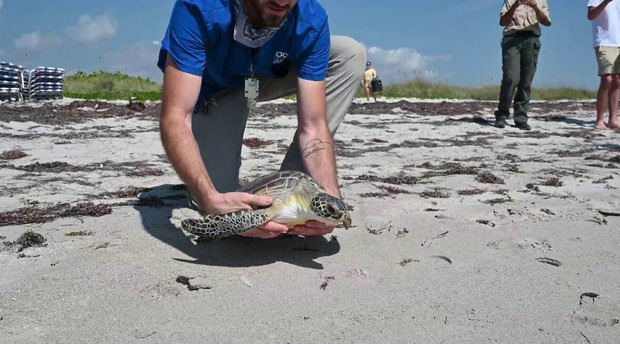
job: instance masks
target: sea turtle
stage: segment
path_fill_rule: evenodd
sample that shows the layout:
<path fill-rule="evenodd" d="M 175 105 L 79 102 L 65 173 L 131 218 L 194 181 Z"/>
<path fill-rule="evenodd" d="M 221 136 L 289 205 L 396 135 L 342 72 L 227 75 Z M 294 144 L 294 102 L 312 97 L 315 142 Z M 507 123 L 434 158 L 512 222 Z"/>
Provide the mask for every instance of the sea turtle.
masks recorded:
<path fill-rule="evenodd" d="M 326 193 L 320 185 L 307 174 L 297 171 L 279 171 L 262 176 L 241 187 L 238 191 L 271 197 L 274 201 L 269 207 L 253 210 L 244 210 L 222 215 L 212 214 L 200 219 L 186 219 L 182 221 L 181 225 L 184 230 L 200 237 L 208 239 L 221 238 L 243 233 L 268 222 L 273 221 L 284 224 L 291 228 L 310 220 L 316 220 L 324 223 L 341 224 L 346 228 L 351 227 L 351 218 L 347 207 L 343 201 Z"/>

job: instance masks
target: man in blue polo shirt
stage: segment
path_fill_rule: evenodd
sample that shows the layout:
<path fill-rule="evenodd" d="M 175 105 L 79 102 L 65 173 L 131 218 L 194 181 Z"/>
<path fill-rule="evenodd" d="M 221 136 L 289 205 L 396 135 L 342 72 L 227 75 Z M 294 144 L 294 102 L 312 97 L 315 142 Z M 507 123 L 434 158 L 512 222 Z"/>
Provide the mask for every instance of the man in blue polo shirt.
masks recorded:
<path fill-rule="evenodd" d="M 366 58 L 365 50 L 359 43 L 348 37 L 330 36 L 326 13 L 316 0 L 176 0 L 157 64 L 164 72 L 164 86 L 160 126 L 162 141 L 169 159 L 192 195 L 193 203 L 209 214 L 226 213 L 271 204 L 271 198 L 237 192 L 243 134 L 249 110 L 255 103 L 297 93 L 298 128 L 280 169 L 304 170 L 313 177 L 332 195 L 340 197 L 332 144 L 332 137 L 351 103 L 358 88 Z M 335 228 L 315 221 L 310 222 L 289 230 L 284 225 L 272 222 L 248 232 L 244 236 L 271 238 L 285 232 L 304 235 L 325 235 Z"/>

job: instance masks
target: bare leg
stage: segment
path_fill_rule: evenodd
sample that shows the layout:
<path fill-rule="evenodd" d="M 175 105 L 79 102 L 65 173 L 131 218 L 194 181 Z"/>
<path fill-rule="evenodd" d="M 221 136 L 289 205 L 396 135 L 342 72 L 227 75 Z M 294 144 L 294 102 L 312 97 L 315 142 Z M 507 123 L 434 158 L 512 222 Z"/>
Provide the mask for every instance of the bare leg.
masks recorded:
<path fill-rule="evenodd" d="M 369 101 L 369 98 L 370 88 L 366 86 L 364 87 L 367 101 Z"/>
<path fill-rule="evenodd" d="M 609 128 L 616 129 L 620 129 L 620 124 L 618 121 L 618 103 L 620 92 L 620 75 L 615 73 L 612 77 L 612 81 L 610 90 L 609 95 L 609 121 L 607 125 Z"/>
<path fill-rule="evenodd" d="M 605 74 L 607 75 L 601 75 L 601 79 L 597 97 L 597 118 L 595 126 L 598 129 L 609 129 L 605 123 L 604 118 L 605 113 L 609 106 L 609 95 L 611 87 L 612 79 L 611 75 Z"/>
<path fill-rule="evenodd" d="M 374 99 L 374 102 L 377 102 L 376 95 L 377 94 L 373 91 L 371 91 L 371 94 Z"/>

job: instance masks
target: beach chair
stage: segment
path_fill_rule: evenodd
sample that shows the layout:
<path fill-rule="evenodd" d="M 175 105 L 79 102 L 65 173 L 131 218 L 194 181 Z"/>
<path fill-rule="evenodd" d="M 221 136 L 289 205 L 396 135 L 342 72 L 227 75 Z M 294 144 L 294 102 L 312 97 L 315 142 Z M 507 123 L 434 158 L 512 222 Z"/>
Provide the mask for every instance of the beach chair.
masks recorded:
<path fill-rule="evenodd" d="M 61 68 L 40 66 L 30 71 L 28 87 L 28 98 L 35 100 L 60 99 L 64 97 L 64 74 L 65 70 Z"/>
<path fill-rule="evenodd" d="M 7 62 L 0 61 L 0 100 L 17 101 L 24 99 L 23 76 L 22 77 L 23 68 L 22 66 Z"/>

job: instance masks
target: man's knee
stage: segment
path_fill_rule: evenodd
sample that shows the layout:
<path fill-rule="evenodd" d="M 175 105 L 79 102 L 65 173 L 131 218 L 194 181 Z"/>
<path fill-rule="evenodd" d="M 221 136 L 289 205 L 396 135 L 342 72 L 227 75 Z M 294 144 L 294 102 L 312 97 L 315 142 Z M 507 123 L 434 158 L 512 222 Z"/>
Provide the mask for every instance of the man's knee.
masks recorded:
<path fill-rule="evenodd" d="M 502 80 L 502 84 L 506 87 L 516 87 L 520 80 L 519 76 L 515 75 L 512 74 L 514 73 L 506 73 L 505 75 L 504 73 Z"/>
<path fill-rule="evenodd" d="M 613 82 L 614 82 L 615 76 L 611 74 L 600 75 L 601 80 L 600 87 L 600 88 L 605 89 L 607 89 L 611 87 Z"/>
<path fill-rule="evenodd" d="M 616 89 L 620 88 L 620 74 L 613 74 L 612 76 L 611 87 L 615 89 Z"/>
<path fill-rule="evenodd" d="M 363 45 L 352 38 L 347 36 L 331 36 L 331 43 L 330 60 L 344 62 L 344 67 L 352 74 L 361 76 L 364 71 L 364 67 L 367 60 L 366 48 Z"/>

